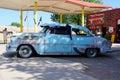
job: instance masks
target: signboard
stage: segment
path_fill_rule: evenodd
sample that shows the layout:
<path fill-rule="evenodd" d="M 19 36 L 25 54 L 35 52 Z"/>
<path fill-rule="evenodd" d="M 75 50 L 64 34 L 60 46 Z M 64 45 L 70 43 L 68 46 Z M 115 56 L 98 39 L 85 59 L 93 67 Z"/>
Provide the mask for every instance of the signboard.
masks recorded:
<path fill-rule="evenodd" d="M 104 17 L 104 14 L 102 13 L 98 14 L 93 14 L 88 16 L 89 19 L 100 18 Z"/>
<path fill-rule="evenodd" d="M 88 18 L 88 24 L 90 25 L 103 24 L 104 22 L 103 17 L 104 19 L 104 14 L 102 12 L 101 14 L 97 14 L 89 15 Z"/>
<path fill-rule="evenodd" d="M 109 32 L 112 33 L 113 33 L 114 29 L 113 27 L 109 27 Z"/>

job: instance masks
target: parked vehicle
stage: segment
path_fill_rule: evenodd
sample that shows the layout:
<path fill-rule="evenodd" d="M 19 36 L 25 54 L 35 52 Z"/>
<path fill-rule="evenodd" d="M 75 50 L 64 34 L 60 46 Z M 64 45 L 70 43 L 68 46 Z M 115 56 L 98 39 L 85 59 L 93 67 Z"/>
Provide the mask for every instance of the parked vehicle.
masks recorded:
<path fill-rule="evenodd" d="M 9 43 L 6 48 L 8 52 L 9 51 L 16 51 L 19 56 L 24 58 L 28 58 L 29 57 L 33 54 L 46 55 L 77 55 L 84 54 L 88 57 L 94 57 L 98 54 L 104 54 L 111 50 L 111 42 L 101 37 L 94 36 L 86 27 L 82 27 L 77 25 L 69 24 L 44 24 L 40 26 L 43 27 L 42 31 L 38 33 L 27 33 L 23 34 L 17 39 Z"/>

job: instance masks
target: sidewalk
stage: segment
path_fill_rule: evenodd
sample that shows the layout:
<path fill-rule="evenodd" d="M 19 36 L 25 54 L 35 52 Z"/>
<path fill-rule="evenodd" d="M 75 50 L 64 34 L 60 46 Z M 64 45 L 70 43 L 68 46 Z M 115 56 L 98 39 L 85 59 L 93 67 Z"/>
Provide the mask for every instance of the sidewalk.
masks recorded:
<path fill-rule="evenodd" d="M 112 51 L 120 51 L 120 43 L 113 43 L 112 46 Z"/>

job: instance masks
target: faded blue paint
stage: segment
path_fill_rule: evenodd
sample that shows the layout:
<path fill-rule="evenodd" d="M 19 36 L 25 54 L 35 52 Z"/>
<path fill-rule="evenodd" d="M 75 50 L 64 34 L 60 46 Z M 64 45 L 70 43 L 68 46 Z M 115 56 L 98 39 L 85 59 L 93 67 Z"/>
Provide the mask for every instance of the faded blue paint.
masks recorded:
<path fill-rule="evenodd" d="M 70 35 L 66 35 L 62 36 L 64 35 L 60 35 L 50 34 L 52 35 L 47 34 L 46 36 L 45 43 L 45 52 L 48 53 L 52 53 L 53 55 L 53 53 L 57 54 L 62 53 L 69 53 L 70 55 L 71 51 L 71 42 L 72 42 L 69 36 Z M 56 53 L 57 52 L 59 53 Z"/>
<path fill-rule="evenodd" d="M 103 38 L 94 36 L 86 27 L 82 27 L 77 25 L 70 24 L 69 26 L 71 26 L 70 33 L 71 35 L 64 35 L 58 34 L 54 34 L 54 31 L 51 35 L 50 30 L 47 30 L 48 26 L 51 30 L 51 28 L 62 27 L 60 26 L 65 27 L 66 27 L 66 24 L 44 24 L 40 26 L 44 27 L 43 28 L 43 30 L 41 32 L 37 33 L 25 33 L 21 35 L 23 36 L 19 36 L 19 40 L 17 39 L 9 43 L 6 47 L 7 51 L 13 51 L 11 50 L 15 51 L 19 45 L 26 44 L 26 45 L 28 44 L 32 46 L 38 54 L 42 55 L 49 54 L 54 55 L 58 54 L 56 55 L 64 54 L 71 55 L 75 55 L 79 54 L 73 49 L 75 48 L 80 52 L 85 53 L 85 50 L 88 48 L 96 48 L 100 49 L 100 53 L 104 53 L 110 50 L 111 46 L 111 42 Z M 84 31 L 85 35 L 72 35 L 72 32 L 73 29 L 80 30 Z M 27 37 L 29 37 L 27 38 L 25 40 L 25 34 L 26 35 L 31 35 L 29 36 L 30 37 L 26 36 Z M 32 37 L 30 36 L 38 36 L 32 39 Z"/>

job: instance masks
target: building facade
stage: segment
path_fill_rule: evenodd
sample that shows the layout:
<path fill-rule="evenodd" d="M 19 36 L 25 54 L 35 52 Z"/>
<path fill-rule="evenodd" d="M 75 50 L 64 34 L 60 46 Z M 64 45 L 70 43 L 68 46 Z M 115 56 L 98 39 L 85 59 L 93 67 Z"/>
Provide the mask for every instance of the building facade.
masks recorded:
<path fill-rule="evenodd" d="M 107 10 L 107 11 L 100 12 L 89 14 L 87 16 L 87 27 L 96 35 L 108 38 L 109 39 L 113 42 L 120 42 L 120 8 L 116 8 L 118 9 Z"/>

